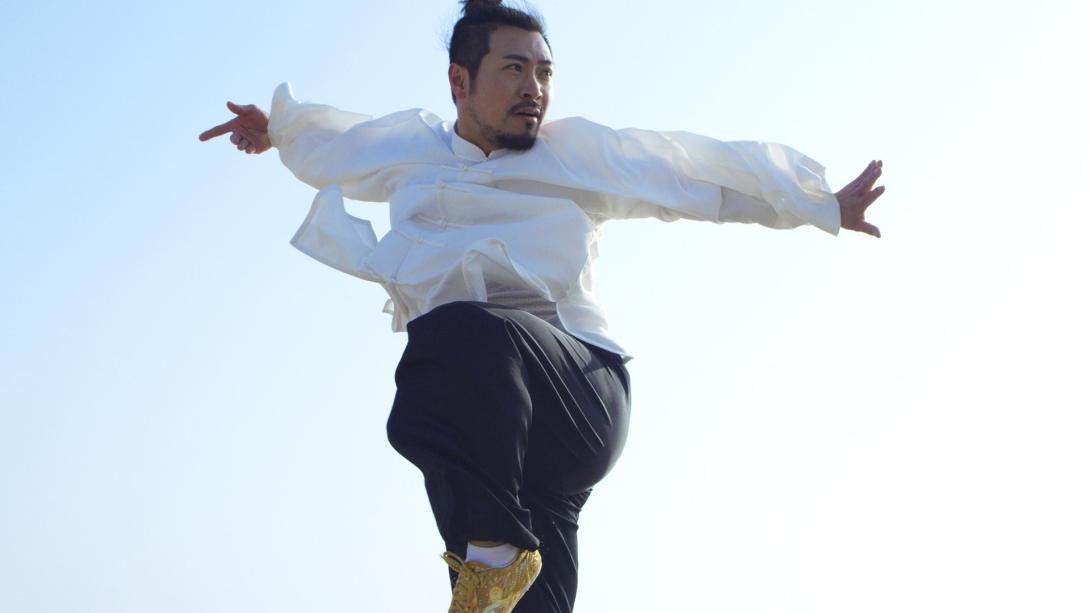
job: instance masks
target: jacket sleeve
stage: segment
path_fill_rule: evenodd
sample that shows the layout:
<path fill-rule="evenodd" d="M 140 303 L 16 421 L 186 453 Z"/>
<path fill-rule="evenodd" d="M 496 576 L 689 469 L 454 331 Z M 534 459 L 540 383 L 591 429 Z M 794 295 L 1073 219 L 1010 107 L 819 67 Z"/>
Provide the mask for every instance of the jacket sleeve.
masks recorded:
<path fill-rule="evenodd" d="M 653 217 L 668 221 L 684 218 L 716 222 L 756 223 L 773 228 L 791 228 L 809 224 L 835 235 L 840 227 L 839 205 L 824 178 L 824 166 L 786 145 L 750 141 L 726 142 L 686 132 L 658 132 L 635 129 L 614 130 L 580 118 L 570 118 L 547 123 L 550 148 L 569 172 L 581 177 L 588 188 L 600 196 L 586 200 L 587 213 L 605 219 Z"/>
<path fill-rule="evenodd" d="M 270 111 L 268 133 L 272 145 L 278 149 L 281 162 L 300 180 L 318 189 L 334 185 L 340 186 L 344 196 L 351 199 L 384 202 L 388 200 L 392 181 L 407 162 L 419 156 L 418 151 L 435 138 L 433 126 L 439 122 L 438 118 L 420 109 L 403 111 L 375 119 L 368 115 L 344 111 L 331 106 L 295 100 L 289 83 L 283 83 L 275 89 Z"/>

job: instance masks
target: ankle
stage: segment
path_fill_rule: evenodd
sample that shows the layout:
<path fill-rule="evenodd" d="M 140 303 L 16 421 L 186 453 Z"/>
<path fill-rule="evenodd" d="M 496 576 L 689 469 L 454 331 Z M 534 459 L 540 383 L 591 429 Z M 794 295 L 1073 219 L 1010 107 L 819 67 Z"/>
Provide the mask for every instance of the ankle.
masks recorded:
<path fill-rule="evenodd" d="M 493 568 L 503 567 L 513 563 L 520 551 L 519 547 L 506 543 L 498 542 L 494 545 L 479 545 L 479 543 L 488 543 L 492 541 L 469 541 L 467 548 L 466 561 L 474 560 Z"/>

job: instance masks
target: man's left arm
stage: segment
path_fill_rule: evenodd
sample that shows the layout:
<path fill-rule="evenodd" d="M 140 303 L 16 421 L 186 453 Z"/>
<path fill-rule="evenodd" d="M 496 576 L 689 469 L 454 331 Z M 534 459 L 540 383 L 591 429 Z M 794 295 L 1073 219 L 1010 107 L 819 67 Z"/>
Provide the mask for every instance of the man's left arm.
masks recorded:
<path fill-rule="evenodd" d="M 563 165 L 585 181 L 587 192 L 595 194 L 579 202 L 594 217 L 609 219 L 652 217 L 670 221 L 683 218 L 716 222 L 756 223 L 773 228 L 792 228 L 809 224 L 836 235 L 841 227 L 877 235 L 877 229 L 862 218 L 866 209 L 885 190 L 872 188 L 881 171 L 881 162 L 871 164 L 857 179 L 834 195 L 825 180 L 823 166 L 792 148 L 780 144 L 751 141 L 726 142 L 687 132 L 658 132 L 634 129 L 615 130 L 577 117 L 546 124 L 550 146 Z"/>

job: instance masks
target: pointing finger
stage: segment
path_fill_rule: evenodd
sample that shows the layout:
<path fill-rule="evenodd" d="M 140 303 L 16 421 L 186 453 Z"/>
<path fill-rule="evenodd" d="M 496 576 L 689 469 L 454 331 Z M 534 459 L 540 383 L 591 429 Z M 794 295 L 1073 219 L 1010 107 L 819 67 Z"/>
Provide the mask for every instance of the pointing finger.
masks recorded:
<path fill-rule="evenodd" d="M 199 141 L 206 141 L 210 139 L 232 131 L 234 119 L 233 120 L 220 124 L 201 133 L 199 136 Z"/>

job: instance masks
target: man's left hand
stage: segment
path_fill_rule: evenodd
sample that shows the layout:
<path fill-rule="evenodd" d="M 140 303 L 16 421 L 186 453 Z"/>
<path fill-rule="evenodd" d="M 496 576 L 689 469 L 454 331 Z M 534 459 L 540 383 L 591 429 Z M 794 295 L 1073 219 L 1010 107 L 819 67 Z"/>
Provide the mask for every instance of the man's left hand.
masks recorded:
<path fill-rule="evenodd" d="M 882 175 L 882 160 L 871 162 L 865 170 L 854 180 L 835 194 L 840 207 L 841 219 L 841 227 L 852 230 L 866 233 L 880 238 L 879 228 L 863 220 L 866 209 L 885 192 L 885 186 L 873 187 L 876 180 Z"/>

